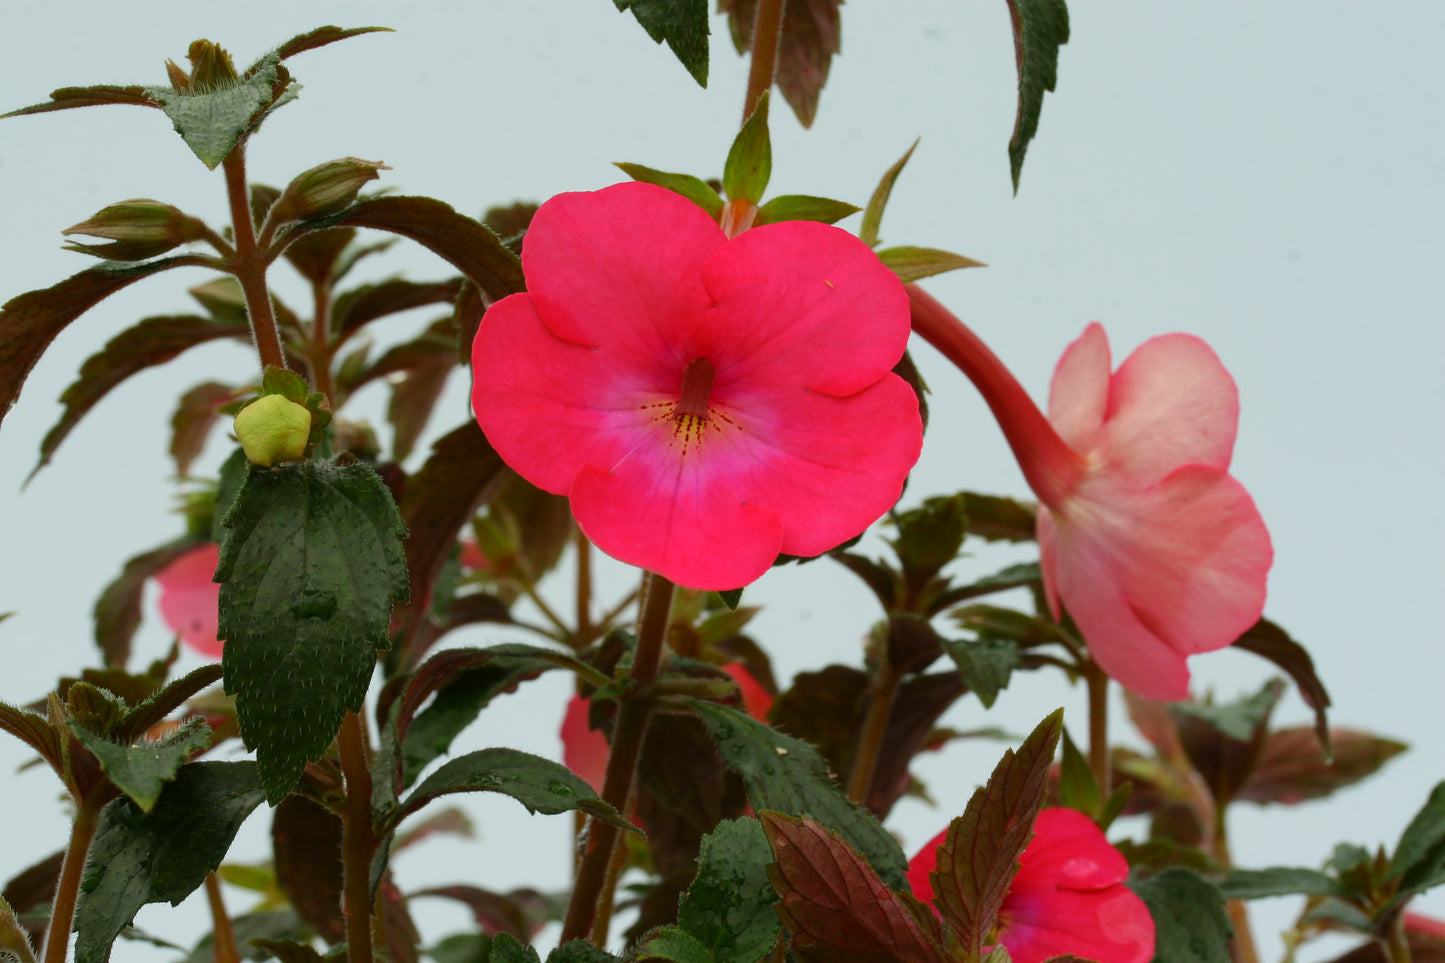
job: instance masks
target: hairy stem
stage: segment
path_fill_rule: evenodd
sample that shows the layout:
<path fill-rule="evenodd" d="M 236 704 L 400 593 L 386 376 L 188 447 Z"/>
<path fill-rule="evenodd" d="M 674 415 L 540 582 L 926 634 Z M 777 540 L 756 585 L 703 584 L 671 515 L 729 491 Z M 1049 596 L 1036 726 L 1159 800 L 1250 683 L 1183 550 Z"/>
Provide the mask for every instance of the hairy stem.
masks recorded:
<path fill-rule="evenodd" d="M 674 587 L 665 577 L 649 572 L 644 575 L 636 650 L 627 687 L 622 693 L 601 797 L 624 815 L 630 811 L 637 767 L 652 710 L 650 689 L 659 675 Z M 615 847 L 619 843 L 620 830 L 612 824 L 593 819 L 588 824 L 580 863 L 560 942 L 586 938 L 595 940 L 594 933 L 606 933 L 609 913 L 598 913 L 605 898 L 610 906 L 610 894 L 604 894 Z"/>
<path fill-rule="evenodd" d="M 1085 663 L 1084 672 L 1088 694 L 1089 716 L 1089 764 L 1099 791 L 1100 801 L 1106 800 L 1112 791 L 1108 728 L 1108 698 L 1109 678 L 1094 661 L 1090 660 Z"/>
<path fill-rule="evenodd" d="M 46 931 L 41 954 L 42 963 L 65 963 L 71 930 L 87 852 L 95 831 L 97 819 L 105 793 L 93 790 L 87 797 L 79 801 L 69 843 L 66 849 Z"/>
<path fill-rule="evenodd" d="M 847 790 L 849 798 L 856 802 L 866 805 L 902 676 L 886 657 L 873 679 L 870 698 L 856 753 L 850 770 Z"/>
<path fill-rule="evenodd" d="M 307 359 L 310 378 L 315 390 L 323 394 L 330 404 L 333 400 L 333 390 L 331 366 L 333 353 L 330 341 L 329 325 L 331 306 L 331 291 L 325 282 L 313 284 L 313 314 L 312 341 Z"/>
<path fill-rule="evenodd" d="M 752 54 L 743 115 L 744 124 L 750 118 L 763 94 L 771 89 L 774 82 L 784 10 L 784 0 L 758 0 L 752 36 Z"/>
<path fill-rule="evenodd" d="M 357 712 L 347 712 L 338 735 L 342 771 L 345 777 L 346 801 L 343 816 L 343 909 L 346 922 L 348 963 L 371 963 L 373 956 L 371 920 L 372 910 L 369 875 L 375 844 L 371 807 L 372 785 L 368 756 L 368 741 L 364 720 Z"/>
<path fill-rule="evenodd" d="M 213 922 L 213 946 L 215 963 L 239 963 L 240 959 L 237 949 L 231 920 L 225 906 L 218 877 L 214 871 L 205 878 L 205 889 Z"/>
<path fill-rule="evenodd" d="M 222 161 L 226 182 L 235 243 L 235 255 L 231 268 L 240 283 L 246 301 L 253 338 L 263 367 L 285 367 L 285 360 L 274 313 L 265 279 L 266 262 L 257 245 L 246 180 L 244 146 L 242 141 Z"/>
<path fill-rule="evenodd" d="M 594 640 L 596 630 L 591 617 L 592 571 L 591 563 L 592 559 L 591 542 L 579 529 L 575 534 L 574 541 L 577 556 L 576 587 L 576 627 L 572 647 L 576 650 L 584 649 Z"/>

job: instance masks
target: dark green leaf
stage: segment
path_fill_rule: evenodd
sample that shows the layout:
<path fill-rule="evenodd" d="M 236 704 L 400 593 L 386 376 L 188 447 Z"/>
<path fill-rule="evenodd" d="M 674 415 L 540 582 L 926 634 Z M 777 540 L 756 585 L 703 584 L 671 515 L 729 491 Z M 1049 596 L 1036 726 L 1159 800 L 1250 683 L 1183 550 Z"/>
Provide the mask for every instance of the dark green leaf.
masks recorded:
<path fill-rule="evenodd" d="M 269 958 L 269 954 L 264 951 L 249 947 L 251 941 L 275 941 L 288 940 L 298 942 L 311 936 L 294 912 L 289 909 L 260 911 L 242 914 L 232 920 L 235 942 L 243 959 L 260 960 Z M 208 933 L 198 941 L 189 954 L 179 963 L 215 963 L 214 938 Z"/>
<path fill-rule="evenodd" d="M 614 0 L 619 11 L 631 10 L 637 21 L 656 44 L 665 41 L 674 54 L 700 86 L 706 87 L 708 75 L 708 12 L 706 0 Z"/>
<path fill-rule="evenodd" d="M 31 478 L 49 462 L 61 443 L 85 415 L 114 388 L 136 373 L 171 360 L 189 348 L 222 338 L 250 341 L 250 327 L 215 322 L 199 316 L 184 315 L 147 318 L 112 338 L 102 349 L 84 362 L 75 381 L 64 390 L 59 399 L 65 410 L 42 441 L 40 461 L 31 472 Z"/>
<path fill-rule="evenodd" d="M 491 951 L 488 963 L 541 963 L 541 959 L 535 948 L 523 944 L 511 935 L 506 933 L 498 935 L 492 942 Z"/>
<path fill-rule="evenodd" d="M 711 703 L 695 701 L 691 705 L 703 719 L 725 764 L 744 777 L 750 802 L 757 811 L 766 809 L 797 816 L 807 816 L 838 833 L 868 859 L 878 874 L 891 888 L 905 887 L 906 861 L 897 843 L 866 810 L 847 799 L 830 775 L 817 750 L 807 743 L 778 732 L 736 710 Z"/>
<path fill-rule="evenodd" d="M 1329 876 L 1316 870 L 1299 868 L 1273 867 L 1260 870 L 1233 869 L 1216 884 L 1224 899 L 1250 900 L 1285 895 L 1303 895 L 1321 897 L 1343 895 L 1340 885 Z"/>
<path fill-rule="evenodd" d="M 975 791 L 961 816 L 951 821 L 945 840 L 937 851 L 937 869 L 933 875 L 934 905 L 960 936 L 967 952 L 974 952 L 986 943 L 1033 830 L 1033 825 L 1044 800 L 1050 768 L 1062 728 L 1062 708 L 1046 718 L 1015 751 L 1007 750 L 985 786 Z"/>
<path fill-rule="evenodd" d="M 991 637 L 983 637 L 975 641 L 941 638 L 944 650 L 955 663 L 960 680 L 977 695 L 985 708 L 991 708 L 999 692 L 1006 688 L 1012 673 L 1021 663 L 1019 646 L 1013 640 Z"/>
<path fill-rule="evenodd" d="M 834 551 L 828 555 L 865 582 L 879 600 L 885 611 L 892 611 L 899 601 L 902 593 L 902 574 L 884 563 L 855 553 Z"/>
<path fill-rule="evenodd" d="M 723 591 L 717 593 L 723 602 L 730 611 L 736 611 L 740 601 L 743 590 L 742 588 Z"/>
<path fill-rule="evenodd" d="M 206 265 L 206 259 L 195 255 L 183 255 L 139 264 L 102 264 L 79 273 L 48 288 L 32 291 L 16 296 L 0 307 L 0 422 L 14 403 L 31 369 L 52 341 L 67 325 L 106 297 L 149 275 L 175 267 Z"/>
<path fill-rule="evenodd" d="M 688 199 L 704 210 L 715 220 L 720 217 L 724 202 L 721 196 L 705 181 L 688 174 L 664 172 L 638 164 L 621 162 L 614 164 L 636 181 L 653 184 L 670 190 Z"/>
<path fill-rule="evenodd" d="M 109 779 L 144 812 L 152 811 L 164 787 L 193 754 L 210 746 L 210 728 L 202 718 L 189 719 L 177 732 L 154 741 L 145 741 L 138 745 L 122 745 L 89 731 L 71 719 L 70 728 L 83 746 L 96 756 Z"/>
<path fill-rule="evenodd" d="M 224 523 L 226 531 L 216 578 L 221 581 L 219 634 L 228 640 L 223 656 L 227 692 L 236 695 L 238 719 L 246 746 L 255 750 L 268 800 L 276 804 L 291 790 L 308 760 L 319 757 L 335 735 L 345 711 L 359 711 L 375 665 L 376 651 L 387 647 L 387 627 L 393 600 L 407 600 L 408 586 L 401 542 L 406 533 L 388 489 L 372 469 L 362 464 L 336 465 L 302 461 L 276 469 L 251 471 Z"/>
<path fill-rule="evenodd" d="M 423 951 L 436 963 L 488 963 L 491 951 L 491 937 L 481 933 L 456 933 L 445 937 Z"/>
<path fill-rule="evenodd" d="M 1270 716 L 1284 688 L 1283 681 L 1276 678 L 1268 681 L 1257 694 L 1230 703 L 1215 705 L 1175 703 L 1167 707 L 1176 725 L 1181 742 L 1191 764 L 1200 774 L 1220 805 L 1225 805 L 1248 781 L 1264 746 Z"/>
<path fill-rule="evenodd" d="M 107 667 L 124 668 L 130 657 L 132 639 L 140 621 L 142 594 L 147 581 L 200 543 L 190 539 L 180 539 L 128 559 L 119 576 L 104 588 L 94 607 L 95 640 Z"/>
<path fill-rule="evenodd" d="M 1217 888 L 1190 870 L 1173 866 L 1131 887 L 1146 904 L 1155 923 L 1155 960 L 1170 963 L 1230 963 L 1229 944 L 1233 931 L 1224 908 L 1224 899 Z"/>
<path fill-rule="evenodd" d="M 205 876 L 219 865 L 242 822 L 264 800 L 255 765 L 249 762 L 200 762 L 186 765 L 164 789 L 157 805 L 145 814 L 128 799 L 119 797 L 104 808 L 86 863 L 76 918 L 76 960 L 80 963 L 103 963 L 115 938 L 144 904 L 163 901 L 178 903 L 204 882 Z"/>
<path fill-rule="evenodd" d="M 760 207 L 756 220 L 758 225 L 787 221 L 811 221 L 832 224 L 857 212 L 861 209 L 848 203 L 827 198 L 804 195 L 781 195 L 771 199 Z"/>
<path fill-rule="evenodd" d="M 1036 509 L 1033 505 L 1006 497 L 985 495 L 964 491 L 965 505 L 969 523 L 969 534 L 991 541 L 1005 541 L 1014 542 L 1031 541 L 1035 539 Z"/>
<path fill-rule="evenodd" d="M 928 614 L 932 615 L 960 602 L 1016 588 L 1040 585 L 1042 578 L 1039 563 L 1019 563 L 965 585 L 952 587 L 940 593 L 931 604 Z"/>
<path fill-rule="evenodd" d="M 1419 892 L 1445 881 L 1445 781 L 1433 787 L 1425 805 L 1413 818 L 1402 834 L 1391 860 L 1391 873 L 1402 878 L 1402 886 L 1407 890 Z"/>
<path fill-rule="evenodd" d="M 895 246 L 877 252 L 880 261 L 897 275 L 900 281 L 906 283 L 958 269 L 987 266 L 984 263 L 952 252 L 931 248 L 912 246 Z"/>
<path fill-rule="evenodd" d="M 335 42 L 371 32 L 392 32 L 391 28 L 375 26 L 355 28 L 341 28 L 331 25 L 320 27 L 294 37 L 282 44 L 275 52 L 275 57 L 279 60 L 284 60 L 299 53 L 315 49 Z M 248 75 L 257 69 L 254 65 L 247 73 Z M 264 57 L 258 65 L 265 63 Z"/>
<path fill-rule="evenodd" d="M 1327 757 L 1332 749 L 1326 711 L 1332 702 L 1315 670 L 1312 659 L 1306 649 L 1279 626 L 1262 618 L 1232 644 L 1237 647 L 1265 658 L 1285 672 L 1294 680 L 1302 698 L 1315 712 L 1315 730 Z"/>
<path fill-rule="evenodd" d="M 246 944 L 265 952 L 283 963 L 324 963 L 325 959 L 310 943 L 305 943 L 295 940 L 277 940 L 262 938 L 253 938 Z"/>
<path fill-rule="evenodd" d="M 394 824 L 438 797 L 452 793 L 490 791 L 508 795 L 520 802 L 531 812 L 551 815 L 569 811 L 580 811 L 622 828 L 636 831 L 613 807 L 603 801 L 587 783 L 560 764 L 537 756 L 506 748 L 492 748 L 469 753 L 450 761 L 420 783 L 404 801 L 394 820 Z"/>
<path fill-rule="evenodd" d="M 210 169 L 216 168 L 281 95 L 287 76 L 279 64 L 279 58 L 273 53 L 258 61 L 239 82 L 203 90 L 193 88 L 182 93 L 167 87 L 151 87 L 144 89 L 145 96 L 159 105 L 172 122 L 176 131 L 201 161 Z"/>
<path fill-rule="evenodd" d="M 622 959 L 594 946 L 582 940 L 573 940 L 553 950 L 547 957 L 547 963 L 622 963 Z"/>
<path fill-rule="evenodd" d="M 897 530 L 897 537 L 888 541 L 899 558 L 907 585 L 915 592 L 955 559 L 963 542 L 967 523 L 962 495 L 929 497 L 919 507 L 891 515 L 891 519 Z"/>
<path fill-rule="evenodd" d="M 756 205 L 760 202 L 770 178 L 771 168 L 771 148 L 768 127 L 767 94 L 762 99 L 743 125 L 731 146 L 723 173 L 723 188 L 729 200 L 747 200 Z"/>
<path fill-rule="evenodd" d="M 1029 648 L 1046 644 L 1063 642 L 1067 637 L 1062 629 L 1051 621 L 1011 609 L 983 603 L 977 603 L 955 609 L 949 615 L 963 629 L 972 631 L 979 636 L 1012 640 L 1022 648 Z"/>
<path fill-rule="evenodd" d="M 120 737 L 135 740 L 146 734 L 155 725 L 193 696 L 221 679 L 221 666 L 214 664 L 207 664 L 168 684 L 146 697 L 124 716 L 118 733 Z"/>
<path fill-rule="evenodd" d="M 1069 40 L 1068 12 L 1064 0 L 1008 0 L 1014 36 L 1019 95 L 1015 126 L 1009 144 L 1009 152 L 1014 189 L 1016 194 L 1026 149 L 1037 130 L 1044 93 L 1055 89 L 1057 78 L 1058 48 Z"/>
<path fill-rule="evenodd" d="M 222 464 L 218 474 L 218 481 L 211 536 L 211 540 L 219 544 L 224 537 L 225 530 L 222 524 L 227 514 L 233 506 L 249 474 L 250 466 L 243 449 L 238 446 Z"/>
<path fill-rule="evenodd" d="M 897 178 L 920 142 L 916 139 L 905 154 L 888 169 L 884 174 L 865 208 L 859 233 L 859 238 L 870 247 L 876 247 L 879 242 L 879 229 L 882 217 Z"/>

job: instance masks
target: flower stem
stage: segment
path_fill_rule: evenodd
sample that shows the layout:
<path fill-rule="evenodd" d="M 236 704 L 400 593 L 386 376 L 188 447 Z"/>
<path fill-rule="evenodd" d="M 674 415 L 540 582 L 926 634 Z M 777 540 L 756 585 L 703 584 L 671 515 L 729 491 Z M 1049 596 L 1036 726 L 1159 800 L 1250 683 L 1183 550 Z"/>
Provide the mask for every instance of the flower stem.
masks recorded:
<path fill-rule="evenodd" d="M 574 543 L 577 557 L 576 570 L 576 629 L 573 639 L 573 650 L 583 649 L 592 643 L 596 631 L 591 616 L 592 572 L 591 566 L 592 556 L 590 539 L 578 529 L 575 533 Z"/>
<path fill-rule="evenodd" d="M 630 684 L 622 693 L 601 797 L 623 815 L 630 811 L 637 767 L 652 709 L 650 689 L 658 676 L 663 654 L 674 585 L 664 577 L 650 571 L 644 575 L 636 649 L 629 679 Z M 604 893 L 620 830 L 612 824 L 592 819 L 586 832 L 582 855 L 560 942 L 588 938 L 598 946 L 596 934 L 606 932 L 610 913 L 598 913 L 604 899 L 610 906 L 610 894 Z"/>
<path fill-rule="evenodd" d="M 243 140 L 222 161 L 226 182 L 235 242 L 235 253 L 232 269 L 240 284 L 246 300 L 253 338 L 263 367 L 285 367 L 285 361 L 275 317 L 265 279 L 266 263 L 257 245 L 246 180 L 244 147 Z"/>
<path fill-rule="evenodd" d="M 1100 802 L 1106 800 L 1112 791 L 1108 735 L 1108 696 L 1109 678 L 1091 658 L 1085 662 L 1083 670 L 1088 692 L 1089 716 L 1089 762 L 1098 790 Z"/>
<path fill-rule="evenodd" d="M 869 704 L 860 736 L 858 748 L 851 766 L 847 790 L 849 798 L 856 802 L 866 805 L 891 716 L 892 710 L 901 681 L 901 675 L 886 656 L 873 680 Z"/>
<path fill-rule="evenodd" d="M 213 947 L 215 963 L 240 963 L 231 921 L 225 906 L 218 877 L 214 871 L 205 878 L 205 888 L 213 922 Z"/>
<path fill-rule="evenodd" d="M 1234 931 L 1230 944 L 1230 952 L 1233 963 L 1260 963 L 1245 903 L 1241 900 L 1227 900 L 1226 911 Z M 1233 867 L 1225 824 L 1226 807 L 1220 804 L 1216 811 L 1212 849 L 1214 858 L 1221 866 Z"/>
<path fill-rule="evenodd" d="M 333 388 L 331 372 L 332 350 L 330 342 L 329 324 L 331 308 L 331 291 L 325 282 L 313 283 L 313 295 L 314 313 L 311 344 L 307 360 L 312 385 L 327 399 L 328 404 L 332 402 Z"/>
<path fill-rule="evenodd" d="M 750 118 L 763 94 L 771 89 L 774 81 L 785 5 L 784 0 L 758 0 L 752 36 L 752 55 L 743 116 L 743 124 Z"/>
<path fill-rule="evenodd" d="M 375 849 L 371 807 L 372 785 L 368 758 L 365 722 L 357 712 L 347 712 L 338 735 L 342 771 L 345 778 L 346 800 L 343 816 L 343 908 L 346 922 L 348 963 L 371 963 L 373 956 L 371 920 L 370 868 Z"/>
<path fill-rule="evenodd" d="M 994 414 L 1032 490 L 1044 504 L 1056 508 L 1077 485 L 1085 470 L 1084 458 L 1066 444 L 1013 375 L 975 333 L 924 290 L 912 283 L 905 285 L 910 301 L 913 330 L 949 359 L 975 384 Z"/>
<path fill-rule="evenodd" d="M 1389 927 L 1383 940 L 1385 953 L 1389 963 L 1411 963 L 1412 957 L 1407 936 L 1405 930 L 1403 913 L 1398 913 Z"/>
<path fill-rule="evenodd" d="M 41 957 L 42 963 L 65 963 L 70 935 L 87 852 L 95 831 L 97 818 L 106 794 L 93 789 L 86 797 L 79 801 L 69 843 L 65 852 L 43 944 Z"/>

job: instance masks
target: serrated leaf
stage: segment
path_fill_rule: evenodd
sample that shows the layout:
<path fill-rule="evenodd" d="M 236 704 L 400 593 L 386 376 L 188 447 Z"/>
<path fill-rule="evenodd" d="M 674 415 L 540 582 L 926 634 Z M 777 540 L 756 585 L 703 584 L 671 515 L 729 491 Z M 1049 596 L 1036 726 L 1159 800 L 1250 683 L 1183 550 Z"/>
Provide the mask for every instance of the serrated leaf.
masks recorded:
<path fill-rule="evenodd" d="M 61 443 L 88 412 L 112 390 L 134 374 L 170 361 L 189 348 L 223 338 L 250 341 L 250 327 L 216 323 L 209 319 L 192 315 L 147 318 L 117 335 L 82 364 L 76 380 L 63 391 L 59 399 L 65 410 L 43 439 L 40 449 L 40 460 L 31 472 L 31 478 L 48 464 Z"/>
<path fill-rule="evenodd" d="M 836 551 L 828 555 L 865 582 L 878 599 L 885 611 L 892 611 L 900 598 L 902 587 L 902 574 L 884 563 L 856 553 Z"/>
<path fill-rule="evenodd" d="M 71 719 L 70 729 L 86 749 L 96 756 L 109 779 L 144 812 L 151 811 L 159 798 L 163 787 L 195 753 L 210 746 L 210 728 L 202 718 L 193 718 L 184 723 L 177 731 L 161 739 L 136 745 L 122 745 L 92 733 Z"/>
<path fill-rule="evenodd" d="M 768 126 L 768 97 L 765 93 L 742 127 L 732 143 L 725 165 L 722 181 L 724 191 L 729 200 L 746 200 L 756 205 L 760 202 L 770 179 L 771 169 L 771 147 Z"/>
<path fill-rule="evenodd" d="M 1057 80 L 1058 48 L 1069 40 L 1068 12 L 1064 0 L 1008 0 L 1014 36 L 1019 98 L 1014 130 L 1009 143 L 1009 153 L 1014 190 L 1017 194 L 1023 160 L 1028 146 L 1036 132 L 1045 91 L 1054 91 Z"/>
<path fill-rule="evenodd" d="M 614 0 L 619 11 L 629 10 L 655 43 L 665 42 L 692 77 L 703 87 L 707 86 L 709 33 L 707 0 Z"/>
<path fill-rule="evenodd" d="M 221 582 L 219 634 L 228 640 L 223 655 L 226 691 L 236 695 L 237 717 L 246 746 L 254 750 L 269 802 L 278 803 L 296 783 L 306 762 L 326 751 L 346 711 L 359 711 L 375 665 L 376 651 L 388 647 L 387 628 L 393 600 L 406 601 L 408 586 L 401 542 L 406 532 L 389 491 L 376 473 L 364 464 L 334 465 L 307 461 L 250 473 L 223 524 L 226 529 L 216 579 Z"/>
<path fill-rule="evenodd" d="M 715 220 L 720 217 L 724 203 L 722 197 L 706 182 L 692 175 L 660 171 L 643 165 L 623 162 L 618 162 L 613 165 L 619 168 L 635 181 L 652 184 L 665 188 L 686 198 L 704 210 Z"/>
<path fill-rule="evenodd" d="M 750 803 L 759 811 L 766 809 L 794 816 L 807 816 L 838 833 L 865 856 L 887 885 L 901 889 L 906 883 L 906 861 L 898 844 L 866 810 L 848 799 L 830 776 L 817 750 L 807 743 L 778 732 L 734 709 L 696 700 L 690 704 L 703 719 L 724 762 L 744 778 Z"/>
<path fill-rule="evenodd" d="M 1363 732 L 1336 728 L 1330 731 L 1331 755 L 1327 760 L 1317 735 L 1312 728 L 1298 727 L 1269 732 L 1259 758 L 1248 780 L 1233 798 L 1261 804 L 1275 803 L 1292 804 L 1328 796 L 1336 790 L 1360 781 L 1376 772 L 1387 762 L 1408 748 L 1405 743 Z"/>
<path fill-rule="evenodd" d="M 1327 714 L 1331 700 L 1313 665 L 1313 661 L 1306 649 L 1279 626 L 1262 618 L 1236 640 L 1233 646 L 1253 653 L 1269 661 L 1288 674 L 1295 682 L 1302 698 L 1315 712 L 1315 730 L 1327 756 L 1331 750 Z"/>
<path fill-rule="evenodd" d="M 877 252 L 879 260 L 905 283 L 963 268 L 987 266 L 984 263 L 952 252 L 933 248 L 913 246 L 895 246 Z"/>
<path fill-rule="evenodd" d="M 800 819 L 764 811 L 760 817 L 775 860 L 767 872 L 782 899 L 776 911 L 792 935 L 793 947 L 839 960 L 874 958 L 913 963 L 945 963 L 944 937 L 938 917 L 925 905 L 906 892 L 896 892 L 884 883 L 865 859 L 840 838 L 809 818 Z"/>
<path fill-rule="evenodd" d="M 195 255 L 182 255 L 138 264 L 102 264 L 74 275 L 48 288 L 31 291 L 14 297 L 0 308 L 0 422 L 14 404 L 30 371 L 52 341 L 67 325 L 106 297 L 145 277 L 176 267 L 206 265 L 206 259 Z"/>
<path fill-rule="evenodd" d="M 920 142 L 916 139 L 902 157 L 886 170 L 865 208 L 858 237 L 870 247 L 876 247 L 879 242 L 879 231 L 882 217 L 897 178 Z"/>
<path fill-rule="evenodd" d="M 789 221 L 811 221 L 832 224 L 859 211 L 857 206 L 828 198 L 805 195 L 781 195 L 771 199 L 760 207 L 756 219 L 757 225 Z"/>
<path fill-rule="evenodd" d="M 62 771 L 64 765 L 59 734 L 53 724 L 44 716 L 0 702 L 0 729 L 15 737 L 37 752 L 58 773 Z"/>
<path fill-rule="evenodd" d="M 535 948 L 525 945 L 509 934 L 501 934 L 492 941 L 491 950 L 487 963 L 541 963 L 541 959 Z"/>
<path fill-rule="evenodd" d="M 146 582 L 178 558 L 195 548 L 198 543 L 191 539 L 180 539 L 128 559 L 119 575 L 103 589 L 93 609 L 94 638 L 107 667 L 123 668 L 129 660 L 132 640 L 140 621 L 142 596 Z"/>
<path fill-rule="evenodd" d="M 622 959 L 592 945 L 583 940 L 573 940 L 556 948 L 548 955 L 546 963 L 622 963 Z"/>
<path fill-rule="evenodd" d="M 264 799 L 255 764 L 248 762 L 196 762 L 182 767 L 175 779 L 165 787 L 155 807 L 146 814 L 124 797 L 112 801 L 102 812 L 85 867 L 76 916 L 77 941 L 75 951 L 77 963 L 103 963 L 114 940 L 143 904 L 164 901 L 178 903 L 204 882 L 205 876 L 219 865 L 242 822 Z"/>
<path fill-rule="evenodd" d="M 809 128 L 815 118 L 820 92 L 827 79 L 832 57 L 841 51 L 839 8 L 843 0 L 790 0 L 784 6 L 782 29 L 778 44 L 775 82 L 804 128 Z M 752 34 L 756 18 L 757 0 L 719 0 L 719 12 L 727 12 L 733 41 L 740 54 L 752 47 Z"/>
<path fill-rule="evenodd" d="M 1132 884 L 1132 889 L 1146 904 L 1155 923 L 1155 960 L 1171 963 L 1230 963 L 1229 943 L 1234 932 L 1224 908 L 1224 899 L 1217 888 L 1190 870 L 1172 866 L 1145 880 Z"/>
<path fill-rule="evenodd" d="M 1228 803 L 1248 780 L 1263 749 L 1270 717 L 1284 689 L 1284 682 L 1276 678 L 1268 681 L 1259 692 L 1231 703 L 1212 705 L 1174 703 L 1168 707 L 1189 762 L 1203 778 L 1217 803 L 1222 806 Z"/>
<path fill-rule="evenodd" d="M 159 105 L 193 153 L 210 169 L 215 169 L 269 108 L 278 104 L 288 76 L 279 65 L 279 57 L 273 53 L 265 57 L 250 69 L 245 77 L 235 84 L 202 91 L 194 88 L 182 93 L 167 87 L 149 87 L 144 90 L 145 96 Z"/>
<path fill-rule="evenodd" d="M 1259 870 L 1232 869 L 1216 885 L 1224 899 L 1249 900 L 1288 895 L 1304 895 L 1317 897 L 1340 896 L 1345 894 L 1337 881 L 1325 874 L 1313 869 L 1281 867 L 1273 867 Z"/>
<path fill-rule="evenodd" d="M 890 518 L 897 530 L 897 537 L 888 540 L 900 562 L 906 583 L 916 593 L 932 578 L 955 559 L 963 542 L 967 523 L 962 495 L 929 497 L 917 508 L 893 514 Z"/>
<path fill-rule="evenodd" d="M 1051 765 L 1062 728 L 1062 708 L 1046 718 L 1016 750 L 1007 750 L 984 787 L 975 791 L 961 816 L 953 820 L 937 856 L 937 868 L 931 879 L 935 893 L 934 905 L 960 936 L 967 952 L 984 946 L 1019 865 L 1019 859 L 1032 836 L 1033 825 L 1044 800 Z"/>
<path fill-rule="evenodd" d="M 940 638 L 944 651 L 954 661 L 960 681 L 977 694 L 984 708 L 991 708 L 1000 692 L 1008 685 L 1012 672 L 1022 664 L 1018 644 L 1007 638 L 983 637 L 975 640 Z"/>

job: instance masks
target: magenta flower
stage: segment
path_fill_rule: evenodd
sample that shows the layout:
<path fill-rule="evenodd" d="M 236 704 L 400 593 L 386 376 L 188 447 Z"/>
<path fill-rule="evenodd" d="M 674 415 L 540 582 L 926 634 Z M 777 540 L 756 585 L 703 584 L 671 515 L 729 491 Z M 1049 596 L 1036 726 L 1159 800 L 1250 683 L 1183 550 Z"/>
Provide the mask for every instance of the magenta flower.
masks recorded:
<path fill-rule="evenodd" d="M 579 694 L 573 693 L 568 702 L 559 734 L 563 745 L 563 764 L 599 792 L 603 787 L 610 749 L 606 736 L 601 732 L 590 727 L 589 720 L 590 703 Z"/>
<path fill-rule="evenodd" d="M 542 489 L 568 496 L 580 528 L 603 552 L 696 589 L 732 589 L 758 578 L 780 553 L 815 556 L 858 534 L 894 504 L 922 446 L 917 401 L 908 385 L 889 371 L 907 346 L 908 308 L 903 287 L 864 244 L 839 229 L 809 221 L 772 224 L 728 238 L 706 213 L 676 194 L 651 185 L 630 182 L 592 193 L 562 194 L 543 205 L 533 219 L 521 254 L 529 290 L 493 304 L 484 317 L 472 350 L 474 412 L 490 442 L 512 468 Z"/>
<path fill-rule="evenodd" d="M 1261 616 L 1272 549 L 1266 527 L 1248 492 L 1228 473 L 1239 411 L 1236 385 L 1213 351 L 1199 338 L 1173 333 L 1142 344 L 1113 374 L 1105 330 L 1095 322 L 1066 350 L 1053 376 L 1047 420 L 991 350 L 931 296 L 910 284 L 914 328 L 973 379 L 998 420 L 1039 502 L 1037 529 L 1046 594 L 1055 619 L 1065 607 L 1089 646 L 1092 657 L 1108 675 L 1142 696 L 1174 701 L 1188 696 L 1187 656 L 1228 646 Z"/>
<path fill-rule="evenodd" d="M 1124 883 L 1129 871 L 1128 863 L 1090 819 L 1073 809 L 1044 809 L 1036 820 L 1033 837 L 1019 860 L 1019 867 L 1000 910 L 994 938 L 1006 947 L 1014 963 L 1038 963 L 1052 957 L 1070 954 L 1101 963 L 1147 963 L 1153 956 L 1156 929 L 1145 904 Z M 914 896 L 927 903 L 935 893 L 930 875 L 936 867 L 937 851 L 947 835 L 946 830 L 925 845 L 910 862 L 907 876 Z"/>
<path fill-rule="evenodd" d="M 198 654 L 209 659 L 220 659 L 224 642 L 217 639 L 218 625 L 219 584 L 212 581 L 219 557 L 219 545 L 209 542 L 198 546 L 175 559 L 154 578 L 160 587 L 159 606 L 162 617 L 171 630 L 179 636 L 182 642 Z"/>

